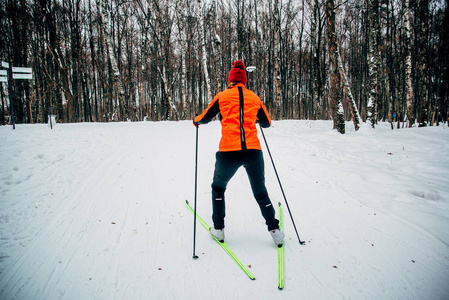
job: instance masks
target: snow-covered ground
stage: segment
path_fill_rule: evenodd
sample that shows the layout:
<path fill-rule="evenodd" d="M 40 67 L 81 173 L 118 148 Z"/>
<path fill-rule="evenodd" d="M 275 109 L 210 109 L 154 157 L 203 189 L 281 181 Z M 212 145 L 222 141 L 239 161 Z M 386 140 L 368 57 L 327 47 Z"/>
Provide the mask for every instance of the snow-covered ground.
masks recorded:
<path fill-rule="evenodd" d="M 264 144 L 267 186 L 272 202 L 284 204 L 285 242 L 285 289 L 277 290 L 277 251 L 266 229 L 258 207 L 253 198 L 244 169 L 240 170 L 229 184 L 227 194 L 226 241 L 257 279 L 253 282 L 248 278 L 198 223 L 196 246 L 197 261 L 193 259 L 193 216 L 184 204 L 186 199 L 194 202 L 195 128 L 190 121 L 168 122 L 58 124 L 53 130 L 44 125 L 18 125 L 14 131 L 9 126 L 0 128 L 0 299 L 449 299 L 449 130 L 446 126 L 392 130 L 384 122 L 373 130 L 366 125 L 356 133 L 349 124 L 345 136 L 333 131 L 330 121 L 280 121 L 264 131 L 301 238 L 307 244 L 300 247 Z M 213 122 L 199 128 L 198 214 L 211 224 L 210 187 L 221 124 Z"/>

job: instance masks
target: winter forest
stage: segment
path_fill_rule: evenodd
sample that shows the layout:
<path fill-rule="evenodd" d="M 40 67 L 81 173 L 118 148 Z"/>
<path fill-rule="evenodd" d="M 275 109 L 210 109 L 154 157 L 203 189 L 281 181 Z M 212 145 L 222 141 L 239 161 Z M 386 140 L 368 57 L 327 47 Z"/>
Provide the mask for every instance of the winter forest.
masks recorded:
<path fill-rule="evenodd" d="M 235 59 L 242 59 L 246 66 L 256 66 L 256 70 L 248 74 L 248 88 L 258 93 L 274 119 L 334 120 L 334 128 L 344 133 L 344 121 L 353 120 L 356 130 L 361 121 L 374 125 L 379 121 L 391 122 L 391 127 L 435 125 L 448 119 L 449 87 L 449 10 L 446 0 L 438 0 L 205 0 L 0 0 L 0 59 L 15 67 L 31 67 L 33 76 L 31 80 L 12 80 L 13 112 L 11 109 L 8 82 L 1 82 L 0 89 L 2 99 L 1 124 L 11 124 L 12 112 L 16 123 L 45 123 L 51 113 L 60 122 L 94 122 L 191 119 L 205 108 L 216 92 L 226 89 L 228 74 Z"/>

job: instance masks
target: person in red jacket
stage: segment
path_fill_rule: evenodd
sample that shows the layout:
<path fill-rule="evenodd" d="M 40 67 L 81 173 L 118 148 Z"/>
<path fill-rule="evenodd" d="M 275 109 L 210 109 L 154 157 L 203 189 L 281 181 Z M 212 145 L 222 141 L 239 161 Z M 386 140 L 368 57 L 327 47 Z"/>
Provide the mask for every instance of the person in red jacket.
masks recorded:
<path fill-rule="evenodd" d="M 207 124 L 219 113 L 221 118 L 222 135 L 219 146 L 219 150 L 216 154 L 216 160 L 212 186 L 212 197 L 213 213 L 212 217 L 214 225 L 209 231 L 220 241 L 224 241 L 225 195 L 227 184 L 241 166 L 245 168 L 250 182 L 253 194 L 259 206 L 269 231 L 276 245 L 280 247 L 283 243 L 284 234 L 279 228 L 279 222 L 275 217 L 275 211 L 272 204 L 265 186 L 264 162 L 256 126 L 257 121 L 264 128 L 271 126 L 271 120 L 265 106 L 256 94 L 246 88 L 247 78 L 244 63 L 240 60 L 236 60 L 229 74 L 228 81 L 229 85 L 227 89 L 217 94 L 202 114 L 194 118 L 194 125 Z"/>

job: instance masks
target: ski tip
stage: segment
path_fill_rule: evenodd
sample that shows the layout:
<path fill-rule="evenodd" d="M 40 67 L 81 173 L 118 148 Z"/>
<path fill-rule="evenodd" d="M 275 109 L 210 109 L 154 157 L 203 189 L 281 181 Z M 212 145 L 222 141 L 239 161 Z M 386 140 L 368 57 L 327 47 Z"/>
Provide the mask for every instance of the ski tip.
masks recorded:
<path fill-rule="evenodd" d="M 185 200 L 186 204 L 188 205 L 189 204 L 188 200 Z"/>

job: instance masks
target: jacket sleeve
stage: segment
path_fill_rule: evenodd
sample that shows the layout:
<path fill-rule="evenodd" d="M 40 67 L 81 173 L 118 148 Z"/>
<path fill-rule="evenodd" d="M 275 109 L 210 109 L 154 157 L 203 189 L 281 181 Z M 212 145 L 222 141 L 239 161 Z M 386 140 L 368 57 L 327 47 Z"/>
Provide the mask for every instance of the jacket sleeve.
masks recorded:
<path fill-rule="evenodd" d="M 261 101 L 261 106 L 259 110 L 257 115 L 258 121 L 263 128 L 266 128 L 271 126 L 271 119 L 266 108 Z"/>
<path fill-rule="evenodd" d="M 210 122 L 219 112 L 220 111 L 219 106 L 219 101 L 217 96 L 209 105 L 207 109 L 200 115 L 194 118 L 194 122 L 193 120 L 194 125 L 199 124 L 206 124 Z"/>

